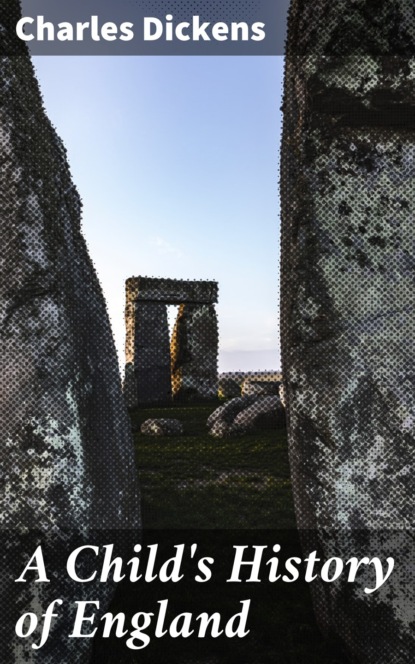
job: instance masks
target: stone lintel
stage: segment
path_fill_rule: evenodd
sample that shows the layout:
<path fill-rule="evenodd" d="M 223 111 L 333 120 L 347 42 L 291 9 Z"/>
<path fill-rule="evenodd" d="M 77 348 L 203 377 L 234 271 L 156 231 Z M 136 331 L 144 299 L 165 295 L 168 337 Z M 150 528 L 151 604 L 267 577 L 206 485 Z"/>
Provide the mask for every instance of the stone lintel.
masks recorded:
<path fill-rule="evenodd" d="M 142 277 L 131 278 L 126 281 L 127 297 L 130 301 L 133 300 L 140 302 L 162 302 L 166 304 L 178 305 L 185 304 L 215 304 L 218 300 L 218 283 L 213 281 L 192 281 Z"/>

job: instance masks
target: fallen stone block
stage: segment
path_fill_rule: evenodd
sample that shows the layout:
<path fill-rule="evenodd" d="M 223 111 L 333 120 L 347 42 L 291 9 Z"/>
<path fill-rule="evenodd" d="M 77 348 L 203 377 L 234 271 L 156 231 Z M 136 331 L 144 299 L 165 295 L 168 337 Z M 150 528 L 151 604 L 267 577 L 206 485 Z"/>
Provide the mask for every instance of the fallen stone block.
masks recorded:
<path fill-rule="evenodd" d="M 256 398 L 251 396 L 249 397 L 237 397 L 231 400 L 214 410 L 208 418 L 206 427 L 211 428 L 217 421 L 221 421 L 225 423 L 229 424 L 233 421 L 237 414 L 255 402 Z"/>
<path fill-rule="evenodd" d="M 232 424 L 227 423 L 221 420 L 215 422 L 209 432 L 209 436 L 210 435 L 215 438 L 224 438 L 235 437 L 244 435 L 245 431 L 242 427 L 238 427 Z"/>
<path fill-rule="evenodd" d="M 239 412 L 233 421 L 233 425 L 246 431 L 258 428 L 273 428 L 284 422 L 284 410 L 278 395 L 258 397 L 253 404 Z"/>
<path fill-rule="evenodd" d="M 178 419 L 159 418 L 161 419 L 147 419 L 141 426 L 141 433 L 147 435 L 158 437 L 180 435 L 184 432 L 183 424 Z"/>

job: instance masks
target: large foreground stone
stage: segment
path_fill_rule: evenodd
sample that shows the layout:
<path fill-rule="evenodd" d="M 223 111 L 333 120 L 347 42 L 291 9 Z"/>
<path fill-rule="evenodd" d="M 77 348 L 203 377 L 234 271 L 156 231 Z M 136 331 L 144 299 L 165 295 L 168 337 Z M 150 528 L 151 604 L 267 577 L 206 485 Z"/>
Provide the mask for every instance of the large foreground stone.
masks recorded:
<path fill-rule="evenodd" d="M 43 649 L 35 650 L 30 646 L 40 635 L 14 643 L 13 610 L 44 612 L 51 600 L 62 597 L 65 608 L 84 598 L 86 591 L 82 584 L 65 585 L 63 572 L 57 584 L 16 584 L 7 562 L 22 555 L 24 537 L 36 530 L 60 541 L 64 550 L 67 537 L 82 527 L 86 534 L 92 529 L 135 529 L 138 524 L 138 502 L 130 427 L 123 401 L 115 352 L 104 300 L 80 230 L 81 202 L 71 179 L 64 148 L 43 110 L 40 94 L 29 56 L 2 57 L 0 64 L 1 95 L 0 132 L 1 157 L 0 184 L 2 214 L 1 229 L 2 258 L 0 264 L 0 407 L 1 459 L 0 513 L 2 564 L 0 579 L 0 660 L 11 664 L 19 662 L 54 664 L 59 661 L 89 662 L 91 639 L 68 639 L 72 626 L 64 620 L 54 621 L 51 637 Z M 17 0 L 10 0 L 2 15 L 10 19 L 0 36 L 2 52 L 12 38 L 20 10 Z M 101 608 L 105 610 L 111 591 L 110 586 L 103 584 L 93 599 L 101 600 Z M 51 555 L 47 570 L 53 575 L 55 559 Z M 27 561 L 35 549 L 24 552 Z"/>
<path fill-rule="evenodd" d="M 404 551 L 408 559 L 414 524 L 415 377 L 414 257 L 415 235 L 415 126 L 413 108 L 415 93 L 415 23 L 413 2 L 352 2 L 321 0 L 312 3 L 292 2 L 286 65 L 282 167 L 282 314 L 283 369 L 289 418 L 290 455 L 298 523 L 301 529 L 314 531 L 320 552 L 329 556 L 334 550 L 346 560 L 354 555 L 393 556 Z M 357 662 L 368 664 L 395 664 L 412 661 L 415 646 L 413 626 L 414 602 L 414 577 L 410 567 L 399 566 L 384 591 L 364 597 L 361 584 L 313 586 L 317 616 L 324 631 L 342 639 Z M 402 536 L 399 547 L 387 531 L 396 527 Z"/>

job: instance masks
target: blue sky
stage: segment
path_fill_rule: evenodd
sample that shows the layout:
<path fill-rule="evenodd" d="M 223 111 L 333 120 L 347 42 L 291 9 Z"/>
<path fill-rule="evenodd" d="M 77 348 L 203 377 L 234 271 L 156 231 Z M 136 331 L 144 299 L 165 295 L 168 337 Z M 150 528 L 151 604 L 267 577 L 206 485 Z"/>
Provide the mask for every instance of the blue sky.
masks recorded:
<path fill-rule="evenodd" d="M 124 280 L 137 275 L 191 279 L 214 279 L 219 282 L 220 370 L 259 370 L 279 368 L 278 310 L 279 292 L 279 197 L 278 192 L 283 58 L 276 57 L 56 57 L 36 57 L 34 61 L 47 112 L 66 146 L 73 176 L 84 203 L 83 230 L 106 297 L 121 366 L 124 361 Z"/>

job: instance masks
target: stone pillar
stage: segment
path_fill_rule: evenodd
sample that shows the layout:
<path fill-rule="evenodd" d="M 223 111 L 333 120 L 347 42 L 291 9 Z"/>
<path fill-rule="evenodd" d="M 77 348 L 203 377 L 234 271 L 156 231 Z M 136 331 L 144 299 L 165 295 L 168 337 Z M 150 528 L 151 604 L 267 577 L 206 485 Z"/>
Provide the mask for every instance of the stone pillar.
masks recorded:
<path fill-rule="evenodd" d="M 1 473 L 0 500 L 2 569 L 0 577 L 0 602 L 3 609 L 0 624 L 1 661 L 51 664 L 58 661 L 89 661 L 92 648 L 91 639 L 79 639 L 75 645 L 70 637 L 74 615 L 53 621 L 51 637 L 40 651 L 32 649 L 39 636 L 17 640 L 12 622 L 14 612 L 38 611 L 39 616 L 57 596 L 63 600 L 62 612 L 67 615 L 76 600 L 82 599 L 93 590 L 84 591 L 65 574 L 65 569 L 55 569 L 57 551 L 71 552 L 71 539 L 81 527 L 85 537 L 95 541 L 92 532 L 111 530 L 117 541 L 119 532 L 139 526 L 139 509 L 131 432 L 122 394 L 117 360 L 103 295 L 81 232 L 81 202 L 71 178 L 64 148 L 44 112 L 40 93 L 26 46 L 19 44 L 25 55 L 6 57 L 7 48 L 15 37 L 15 28 L 20 12 L 20 2 L 9 0 L 1 13 L 0 45 L 3 56 L 0 63 L 1 95 L 0 135 L 2 166 L 0 173 L 2 252 L 0 267 L 0 399 Z M 51 584 L 15 584 L 16 563 L 34 552 L 35 533 L 49 538 L 45 554 Z M 106 609 L 113 588 L 97 589 L 102 611 Z"/>
<path fill-rule="evenodd" d="M 216 399 L 218 392 L 218 371 L 217 367 L 218 351 L 218 324 L 214 305 L 204 304 L 184 304 L 180 306 L 171 344 L 172 378 L 173 399 L 183 400 Z"/>
<path fill-rule="evenodd" d="M 134 366 L 135 362 L 135 344 L 136 322 L 135 318 L 136 312 L 136 303 L 137 289 L 133 279 L 127 279 L 126 284 L 125 329 L 126 327 L 125 350 L 125 371 L 123 387 L 124 396 L 126 404 L 129 408 L 133 408 L 137 406 L 137 391 L 135 370 Z"/>
<path fill-rule="evenodd" d="M 282 168 L 282 323 L 283 367 L 288 406 L 290 453 L 298 526 L 315 532 L 319 554 L 344 556 L 344 560 L 357 555 L 379 556 L 383 560 L 413 550 L 410 537 L 414 524 L 415 376 L 415 337 L 414 296 L 415 268 L 415 127 L 413 105 L 415 96 L 414 59 L 395 53 L 415 54 L 415 23 L 412 3 L 320 0 L 312 3 L 292 2 L 286 63 Z M 354 584 L 312 584 L 317 616 L 324 631 L 340 638 L 357 661 L 367 664 L 387 664 L 411 661 L 415 648 L 410 616 L 414 609 L 414 572 L 400 565 L 382 593 L 364 595 L 362 579 Z M 387 534 L 390 527 L 400 530 L 400 542 Z M 376 52 L 364 52 L 367 44 Z"/>
<path fill-rule="evenodd" d="M 157 403 L 169 403 L 172 393 L 171 386 L 170 351 L 167 311 L 166 305 L 161 303 L 135 302 L 134 371 L 134 379 L 136 404 Z"/>

